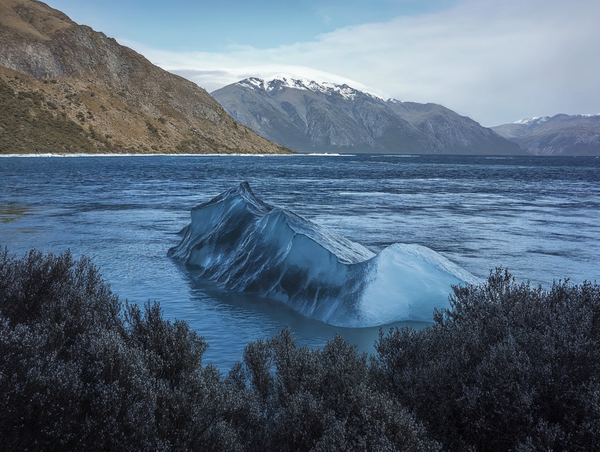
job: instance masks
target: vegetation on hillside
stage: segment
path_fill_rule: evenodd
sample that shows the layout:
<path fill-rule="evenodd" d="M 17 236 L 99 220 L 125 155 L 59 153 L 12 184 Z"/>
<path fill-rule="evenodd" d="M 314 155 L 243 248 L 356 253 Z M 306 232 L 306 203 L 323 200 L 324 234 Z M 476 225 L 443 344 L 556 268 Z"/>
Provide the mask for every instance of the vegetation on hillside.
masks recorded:
<path fill-rule="evenodd" d="M 434 325 L 423 330 L 395 329 L 380 336 L 374 356 L 361 355 L 339 335 L 321 349 L 298 348 L 289 330 L 247 345 L 242 360 L 225 375 L 201 360 L 208 344 L 182 321 L 165 321 L 157 303 L 140 307 L 120 301 L 87 258 L 75 260 L 69 251 L 59 256 L 32 251 L 19 259 L 4 250 L 0 253 L 0 434 L 3 450 L 145 450 L 352 451 L 356 450 L 419 451 L 523 451 L 546 450 L 592 451 L 600 449 L 600 291 L 598 284 L 558 282 L 548 291 L 515 282 L 507 272 L 495 271 L 483 286 L 455 287 L 450 309 L 436 313 Z"/>
<path fill-rule="evenodd" d="M 0 153 L 24 153 L 79 152 L 98 152 L 96 143 L 91 140 L 93 129 L 86 130 L 79 124 L 67 117 L 64 111 L 58 111 L 56 104 L 46 100 L 45 96 L 38 91 L 16 91 L 4 80 L 0 78 L 0 143 Z M 104 144 L 104 152 L 111 149 Z"/>
<path fill-rule="evenodd" d="M 289 149 L 263 139 L 246 127 L 234 121 L 206 91 L 193 83 L 153 65 L 146 58 L 103 34 L 71 21 L 66 15 L 37 0 L 0 0 L 0 80 L 1 85 L 0 136 L 0 153 L 110 153 L 277 154 L 294 153 Z"/>

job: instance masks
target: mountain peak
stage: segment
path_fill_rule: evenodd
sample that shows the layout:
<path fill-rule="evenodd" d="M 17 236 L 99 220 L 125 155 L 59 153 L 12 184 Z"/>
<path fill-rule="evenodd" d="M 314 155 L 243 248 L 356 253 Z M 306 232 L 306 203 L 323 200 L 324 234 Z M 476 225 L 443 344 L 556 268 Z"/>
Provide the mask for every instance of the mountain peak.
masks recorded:
<path fill-rule="evenodd" d="M 268 93 L 286 88 L 294 89 L 307 90 L 328 95 L 335 95 L 343 97 L 346 100 L 353 100 L 359 96 L 364 95 L 377 99 L 384 100 L 376 95 L 353 88 L 346 84 L 338 84 L 330 82 L 317 82 L 313 80 L 302 78 L 296 78 L 279 75 L 270 78 L 264 79 L 252 77 L 242 80 L 236 83 L 237 85 L 249 88 L 262 90 Z"/>
<path fill-rule="evenodd" d="M 517 154 L 522 152 L 519 147 L 472 120 L 436 104 L 422 104 L 385 99 L 356 89 L 348 85 L 291 77 L 286 74 L 265 80 L 257 77 L 248 78 L 215 91 L 211 93 L 235 119 L 251 128 L 262 136 L 301 152 L 333 152 L 422 153 L 460 153 Z"/>
<path fill-rule="evenodd" d="M 573 119 L 582 118 L 591 118 L 595 117 L 600 116 L 600 114 L 579 114 L 571 115 L 563 114 L 559 114 L 554 116 L 534 117 L 521 119 L 514 122 L 511 124 L 524 125 L 538 125 L 547 121 L 551 120 L 555 120 L 558 118 L 566 119 L 567 118 Z"/>
<path fill-rule="evenodd" d="M 538 124 L 546 121 L 550 119 L 550 117 L 546 116 L 544 117 L 534 117 L 521 119 L 514 122 L 512 123 L 514 124 L 525 125 Z"/>
<path fill-rule="evenodd" d="M 529 153 L 537 155 L 592 155 L 596 156 L 600 154 L 600 115 L 584 114 L 569 115 L 565 114 L 558 114 L 551 116 L 526 118 L 514 122 L 493 127 L 492 129 L 502 136 L 518 144 Z"/>

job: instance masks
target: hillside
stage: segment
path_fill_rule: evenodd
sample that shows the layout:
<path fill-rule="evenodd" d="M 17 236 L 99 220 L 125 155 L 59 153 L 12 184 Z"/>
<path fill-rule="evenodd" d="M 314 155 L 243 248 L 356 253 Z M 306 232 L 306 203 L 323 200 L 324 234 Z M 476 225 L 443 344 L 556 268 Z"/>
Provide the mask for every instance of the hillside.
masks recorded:
<path fill-rule="evenodd" d="M 573 115 L 559 114 L 552 117 L 539 117 L 523 119 L 513 123 L 492 127 L 498 134 L 520 145 L 523 149 L 532 154 L 539 155 L 600 155 L 600 115 Z"/>
<path fill-rule="evenodd" d="M 386 100 L 344 85 L 281 77 L 266 81 L 256 78 L 249 78 L 215 91 L 212 94 L 233 118 L 246 125 L 264 137 L 301 152 L 362 152 L 385 153 L 481 154 L 523 154 L 519 147 L 469 118 L 462 116 L 440 105 L 403 102 L 391 99 Z"/>
<path fill-rule="evenodd" d="M 3 107 L 0 112 L 0 153 L 58 152 L 225 153 L 290 153 L 288 149 L 259 137 L 251 130 L 233 120 L 206 91 L 189 81 L 156 67 L 142 56 L 101 33 L 75 23 L 62 13 L 34 0 L 0 0 L 0 98 Z"/>

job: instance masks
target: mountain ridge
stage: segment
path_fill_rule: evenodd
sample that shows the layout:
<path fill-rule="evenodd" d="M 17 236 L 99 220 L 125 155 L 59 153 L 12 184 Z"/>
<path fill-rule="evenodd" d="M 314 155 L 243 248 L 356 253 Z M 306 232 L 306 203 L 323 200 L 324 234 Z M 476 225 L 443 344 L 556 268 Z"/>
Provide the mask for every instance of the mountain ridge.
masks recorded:
<path fill-rule="evenodd" d="M 531 154 L 540 155 L 589 155 L 596 156 L 600 155 L 600 115 L 586 114 L 572 115 L 558 114 L 553 116 L 536 117 L 521 119 L 512 123 L 491 127 L 497 133 L 516 143 Z"/>
<path fill-rule="evenodd" d="M 523 154 L 519 147 L 467 117 L 462 116 L 438 104 L 420 104 L 388 99 L 353 88 L 345 84 L 319 83 L 311 80 L 278 76 L 267 80 L 254 77 L 248 78 L 222 88 L 211 93 L 232 117 L 251 128 L 261 136 L 302 152 L 322 151 L 331 152 L 420 153 L 449 154 Z"/>
<path fill-rule="evenodd" d="M 60 152 L 223 153 L 291 153 L 289 149 L 261 138 L 245 126 L 234 121 L 206 91 L 189 81 L 155 66 L 143 56 L 101 33 L 72 21 L 63 13 L 35 0 L 0 0 L 0 91 L 7 102 L 0 114 L 0 153 Z M 41 128 L 45 133 L 35 133 Z"/>

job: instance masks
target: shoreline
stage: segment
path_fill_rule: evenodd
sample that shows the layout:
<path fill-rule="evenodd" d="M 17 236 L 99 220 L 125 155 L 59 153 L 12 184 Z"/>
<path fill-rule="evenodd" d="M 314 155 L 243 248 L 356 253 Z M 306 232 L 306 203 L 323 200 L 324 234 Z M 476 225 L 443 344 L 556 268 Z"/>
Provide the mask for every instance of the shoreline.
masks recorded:
<path fill-rule="evenodd" d="M 220 157 L 224 156 L 245 157 L 281 157 L 308 156 L 351 157 L 356 154 L 322 153 L 317 153 L 305 154 L 301 153 L 289 154 L 232 154 L 225 153 L 219 154 L 185 154 L 163 153 L 148 154 L 134 153 L 87 154 L 85 153 L 61 154 L 54 154 L 50 153 L 38 154 L 31 153 L 29 154 L 0 154 L 0 158 L 16 157 L 23 158 L 55 158 L 90 157 L 158 157 L 162 156 L 185 157 Z"/>
<path fill-rule="evenodd" d="M 43 153 L 41 154 L 31 153 L 25 154 L 0 154 L 0 158 L 63 158 L 86 157 L 161 157 L 165 156 L 174 157 L 225 157 L 229 156 L 234 157 L 295 157 L 300 156 L 323 157 L 355 157 L 358 155 L 364 155 L 401 158 L 416 158 L 424 156 L 448 156 L 477 157 L 489 159 L 508 160 L 521 157 L 534 157 L 543 158 L 547 157 L 560 158 L 585 158 L 598 159 L 600 156 L 588 155 L 514 155 L 505 156 L 499 155 L 475 154 L 400 154 L 358 153 L 349 154 L 333 153 L 305 153 L 283 154 L 253 154 L 235 153 L 195 154 L 163 153 L 154 153 L 150 154 L 136 153 L 74 153 L 70 154 L 64 153 Z"/>

